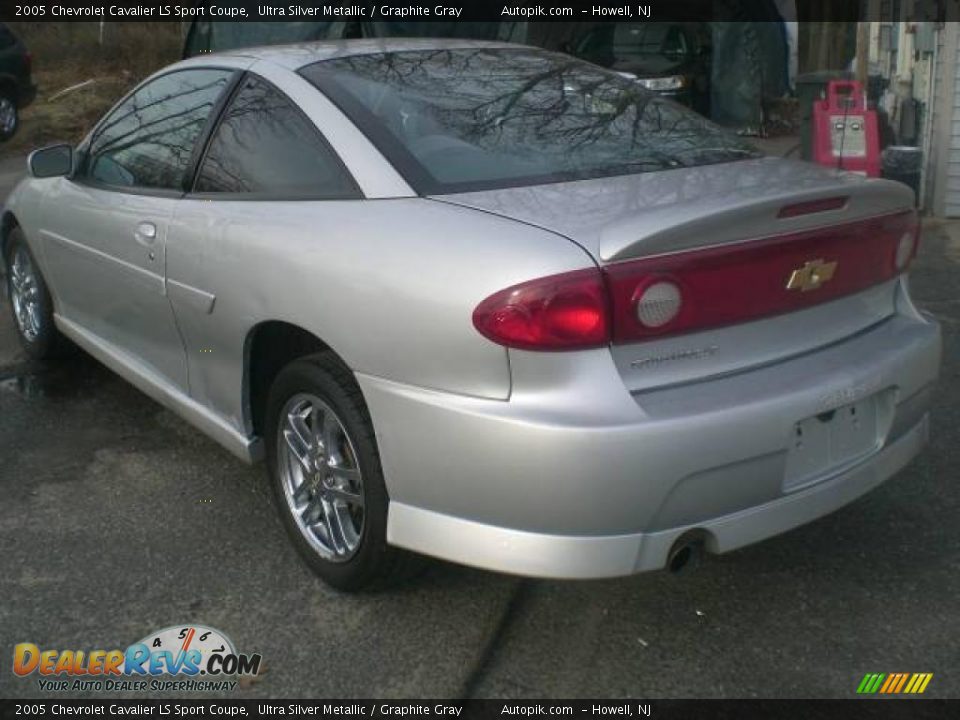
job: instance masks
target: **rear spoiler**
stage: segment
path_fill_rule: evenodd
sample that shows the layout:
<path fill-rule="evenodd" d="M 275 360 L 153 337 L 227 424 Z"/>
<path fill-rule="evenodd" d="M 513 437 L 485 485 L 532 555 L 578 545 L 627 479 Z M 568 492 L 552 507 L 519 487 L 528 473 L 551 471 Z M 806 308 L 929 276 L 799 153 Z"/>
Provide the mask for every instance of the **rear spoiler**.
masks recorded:
<path fill-rule="evenodd" d="M 602 261 L 610 262 L 725 244 L 845 223 L 914 208 L 914 192 L 904 184 L 888 180 L 868 179 L 849 174 L 837 174 L 832 177 L 819 177 L 816 183 L 778 184 L 765 188 L 754 186 L 732 189 L 730 193 L 711 196 L 695 202 L 681 202 L 654 209 L 646 209 L 602 229 L 599 236 L 599 254 Z"/>

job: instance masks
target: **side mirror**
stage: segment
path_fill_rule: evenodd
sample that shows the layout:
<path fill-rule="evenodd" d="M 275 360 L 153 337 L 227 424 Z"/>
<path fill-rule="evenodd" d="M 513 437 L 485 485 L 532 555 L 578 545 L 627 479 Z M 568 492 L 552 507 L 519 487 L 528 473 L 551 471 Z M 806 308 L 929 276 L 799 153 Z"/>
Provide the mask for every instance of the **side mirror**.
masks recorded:
<path fill-rule="evenodd" d="M 31 175 L 36 178 L 48 178 L 69 175 L 72 170 L 73 162 L 73 147 L 68 144 L 57 144 L 35 150 L 28 156 L 28 165 Z"/>

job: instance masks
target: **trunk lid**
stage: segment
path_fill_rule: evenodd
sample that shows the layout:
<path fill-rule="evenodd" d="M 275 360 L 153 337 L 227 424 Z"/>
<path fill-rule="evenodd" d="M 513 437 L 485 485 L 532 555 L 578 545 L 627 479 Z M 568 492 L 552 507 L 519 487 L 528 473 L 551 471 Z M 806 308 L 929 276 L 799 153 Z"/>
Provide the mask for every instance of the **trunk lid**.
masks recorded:
<path fill-rule="evenodd" d="M 434 199 L 501 215 L 555 232 L 581 246 L 599 266 L 615 271 L 632 261 L 706 248 L 711 252 L 749 247 L 752 241 L 776 244 L 776 238 L 812 237 L 817 259 L 835 243 L 840 249 L 847 238 L 833 226 L 854 227 L 861 221 L 913 209 L 912 193 L 901 184 L 832 171 L 807 163 L 776 158 L 759 159 L 617 177 L 442 196 Z M 896 277 L 823 302 L 814 291 L 778 314 L 691 332 L 611 345 L 611 351 L 626 385 L 632 392 L 737 371 L 798 355 L 841 340 L 879 322 L 895 313 Z M 849 249 L 843 263 L 845 273 L 855 270 Z M 860 233 L 858 252 L 873 252 Z M 793 252 L 791 257 L 803 257 L 803 250 Z M 781 283 L 779 275 L 768 282 Z"/>

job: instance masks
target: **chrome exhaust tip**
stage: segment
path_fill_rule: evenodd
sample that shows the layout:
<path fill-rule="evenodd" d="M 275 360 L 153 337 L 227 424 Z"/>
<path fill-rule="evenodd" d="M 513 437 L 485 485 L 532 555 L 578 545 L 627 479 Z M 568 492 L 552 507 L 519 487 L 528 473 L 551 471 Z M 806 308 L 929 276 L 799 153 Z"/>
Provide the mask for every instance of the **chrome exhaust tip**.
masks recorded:
<path fill-rule="evenodd" d="M 666 568 L 671 574 L 678 575 L 690 573 L 699 567 L 702 561 L 704 548 L 703 539 L 698 532 L 692 536 L 688 533 L 682 536 L 675 542 L 667 556 Z"/>

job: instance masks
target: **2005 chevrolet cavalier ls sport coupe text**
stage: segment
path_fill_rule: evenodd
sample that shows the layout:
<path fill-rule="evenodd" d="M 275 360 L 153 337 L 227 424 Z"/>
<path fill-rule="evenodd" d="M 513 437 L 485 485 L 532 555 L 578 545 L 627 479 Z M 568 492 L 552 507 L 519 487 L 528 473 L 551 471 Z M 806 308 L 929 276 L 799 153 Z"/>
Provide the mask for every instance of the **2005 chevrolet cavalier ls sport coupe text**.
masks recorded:
<path fill-rule="evenodd" d="M 345 589 L 394 576 L 413 551 L 499 571 L 560 578 L 608 577 L 681 564 L 698 547 L 720 553 L 779 533 L 837 509 L 894 474 L 918 452 L 928 436 L 928 409 L 940 359 L 940 329 L 911 303 L 905 274 L 918 242 L 918 223 L 908 188 L 759 154 L 690 111 L 599 67 L 545 51 L 486 42 L 394 40 L 318 43 L 204 56 L 178 63 L 149 78 L 111 110 L 80 145 L 45 148 L 30 157 L 31 176 L 14 190 L 1 221 L 12 308 L 24 346 L 34 358 L 55 352 L 65 336 L 247 461 L 265 457 L 281 513 L 294 544 L 324 580 Z"/>

